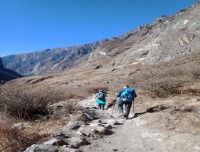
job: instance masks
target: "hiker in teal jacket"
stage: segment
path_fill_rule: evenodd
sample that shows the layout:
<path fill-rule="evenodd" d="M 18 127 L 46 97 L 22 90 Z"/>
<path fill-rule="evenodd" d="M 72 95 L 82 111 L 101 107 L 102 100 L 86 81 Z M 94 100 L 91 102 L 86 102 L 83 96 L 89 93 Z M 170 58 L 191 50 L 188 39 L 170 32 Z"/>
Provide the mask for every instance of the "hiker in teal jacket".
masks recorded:
<path fill-rule="evenodd" d="M 130 110 L 132 106 L 135 103 L 133 102 L 134 100 L 137 96 L 137 95 L 134 88 L 129 88 L 129 85 L 125 85 L 123 86 L 124 88 L 120 90 L 116 93 L 116 97 L 118 97 L 119 98 L 118 103 L 118 109 L 120 116 L 122 116 L 127 119 L 130 112 Z M 125 106 L 125 113 L 123 110 L 123 106 Z"/>
<path fill-rule="evenodd" d="M 96 94 L 95 100 L 96 98 L 96 103 L 98 104 L 99 108 L 100 109 L 104 110 L 104 109 L 106 102 L 107 93 L 102 90 L 98 90 L 100 91 Z"/>

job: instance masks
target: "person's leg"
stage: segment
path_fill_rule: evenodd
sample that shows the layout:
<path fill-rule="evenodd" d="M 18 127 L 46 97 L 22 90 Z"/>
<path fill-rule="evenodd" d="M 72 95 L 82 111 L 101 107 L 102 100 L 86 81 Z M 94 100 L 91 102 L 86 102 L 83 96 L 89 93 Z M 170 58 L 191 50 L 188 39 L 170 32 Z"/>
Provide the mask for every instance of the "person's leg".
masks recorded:
<path fill-rule="evenodd" d="M 126 102 L 125 105 L 125 110 L 124 117 L 127 118 L 128 118 L 128 114 L 129 115 L 132 104 L 132 102 Z"/>
<path fill-rule="evenodd" d="M 104 110 L 104 108 L 105 104 L 102 104 L 101 107 L 102 110 Z"/>
<path fill-rule="evenodd" d="M 101 109 L 101 104 L 98 104 L 99 109 Z"/>
<path fill-rule="evenodd" d="M 119 100 L 118 103 L 118 111 L 120 115 L 123 115 L 123 102 Z"/>

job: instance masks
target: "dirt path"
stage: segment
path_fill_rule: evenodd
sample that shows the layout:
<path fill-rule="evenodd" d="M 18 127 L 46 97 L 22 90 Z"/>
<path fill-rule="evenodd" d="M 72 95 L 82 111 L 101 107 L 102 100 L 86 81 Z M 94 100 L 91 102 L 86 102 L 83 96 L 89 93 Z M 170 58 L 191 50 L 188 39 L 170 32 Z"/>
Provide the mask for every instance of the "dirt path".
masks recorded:
<path fill-rule="evenodd" d="M 125 120 L 123 119 L 117 118 L 117 111 L 112 112 L 112 109 L 104 111 L 104 115 L 106 115 L 110 118 L 114 119 L 122 123 L 122 125 L 119 125 L 113 128 L 114 134 L 95 140 L 93 140 L 91 145 L 85 147 L 82 151 L 93 152 L 110 152 L 114 151 L 125 152 L 133 152 L 131 151 L 140 152 L 200 152 L 200 135 L 197 135 L 189 133 L 179 133 L 167 130 L 161 129 L 156 129 L 152 126 L 145 123 L 141 119 L 142 115 L 136 118 L 132 119 Z M 90 108 L 95 106 L 94 97 L 90 97 L 90 98 L 80 101 L 79 105 Z M 154 115 L 147 113 L 146 117 L 150 119 Z"/>

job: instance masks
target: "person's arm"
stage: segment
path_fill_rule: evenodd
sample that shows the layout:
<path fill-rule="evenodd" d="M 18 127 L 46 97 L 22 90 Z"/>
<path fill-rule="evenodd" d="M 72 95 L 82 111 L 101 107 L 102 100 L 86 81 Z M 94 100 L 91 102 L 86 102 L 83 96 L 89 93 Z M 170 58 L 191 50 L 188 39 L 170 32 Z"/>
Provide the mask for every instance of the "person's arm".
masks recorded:
<path fill-rule="evenodd" d="M 123 91 L 121 90 L 120 90 L 116 93 L 116 97 L 120 97 L 120 96 Z"/>
<path fill-rule="evenodd" d="M 97 97 L 98 93 L 96 93 L 95 98 L 96 101 Z"/>

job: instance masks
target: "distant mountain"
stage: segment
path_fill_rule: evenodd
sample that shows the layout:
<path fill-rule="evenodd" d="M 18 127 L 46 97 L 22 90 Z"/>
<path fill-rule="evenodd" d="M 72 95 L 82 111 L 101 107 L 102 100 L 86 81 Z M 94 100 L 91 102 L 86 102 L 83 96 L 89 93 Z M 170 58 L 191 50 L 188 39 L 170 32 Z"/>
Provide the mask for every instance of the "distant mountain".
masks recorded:
<path fill-rule="evenodd" d="M 76 66 L 77 62 L 81 57 L 83 61 L 84 60 L 87 60 L 87 57 L 84 57 L 94 50 L 100 45 L 110 40 L 106 39 L 103 40 L 81 46 L 74 46 L 70 47 L 53 49 L 49 49 L 32 53 L 23 54 L 15 55 L 10 55 L 2 58 L 4 66 L 17 72 L 23 75 L 37 75 L 51 72 L 60 71 L 73 66 Z"/>
<path fill-rule="evenodd" d="M 11 70 L 4 68 L 3 63 L 2 65 L 2 60 L 0 57 L 0 84 L 10 80 L 15 79 L 23 76 L 21 76 L 21 75 Z"/>
<path fill-rule="evenodd" d="M 162 16 L 158 18 L 152 23 L 147 25 L 143 25 L 134 30 L 127 33 L 121 36 L 104 40 L 81 46 L 77 46 L 64 48 L 53 49 L 49 49 L 42 51 L 32 53 L 17 55 L 11 55 L 2 58 L 4 66 L 15 71 L 23 75 L 35 75 L 64 70 L 64 69 L 82 65 L 87 65 L 91 63 L 99 63 L 105 66 L 109 66 L 133 64 L 141 63 L 144 64 L 152 64 L 161 62 L 170 61 L 178 57 L 183 56 L 192 52 L 200 50 L 200 3 L 198 2 L 186 9 L 180 11 L 172 16 Z"/>

